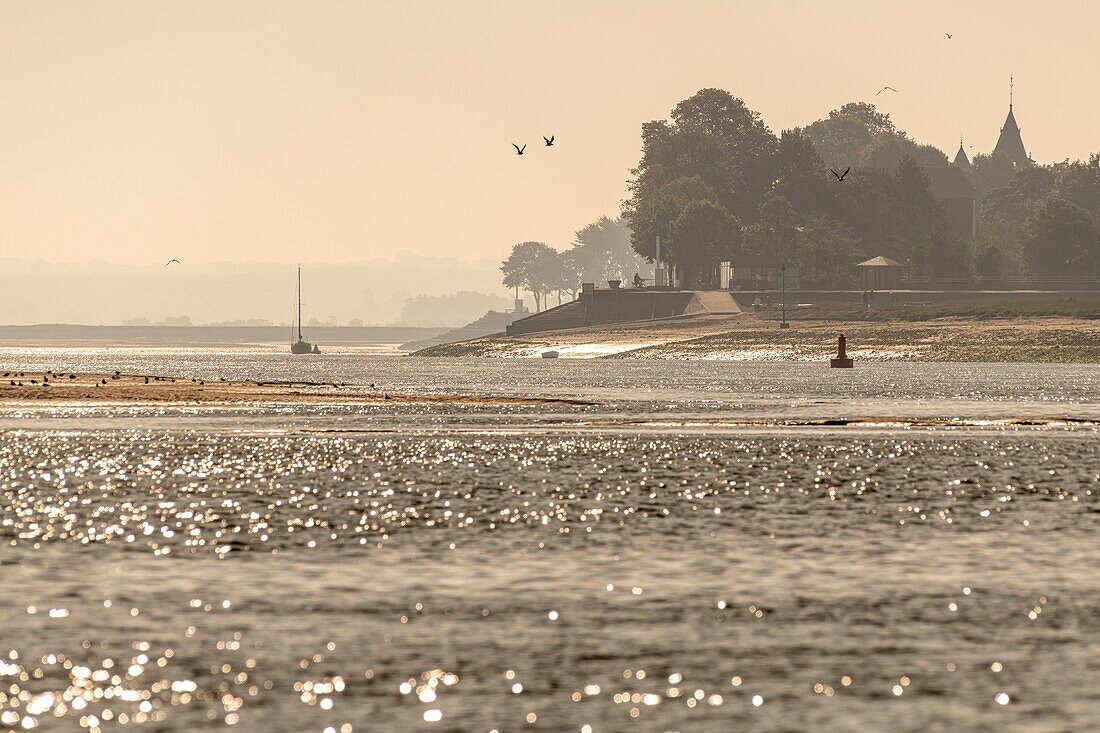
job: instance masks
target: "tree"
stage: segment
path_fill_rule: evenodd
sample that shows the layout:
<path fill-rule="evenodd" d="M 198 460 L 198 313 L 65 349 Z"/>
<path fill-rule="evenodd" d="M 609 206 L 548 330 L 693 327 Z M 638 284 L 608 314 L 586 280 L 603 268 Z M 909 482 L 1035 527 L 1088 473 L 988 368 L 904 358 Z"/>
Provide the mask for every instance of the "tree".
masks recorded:
<path fill-rule="evenodd" d="M 919 264 L 921 272 L 940 276 L 965 277 L 971 274 L 966 242 L 953 232 L 946 225 L 936 224 L 928 233 L 925 241 L 919 249 L 919 255 L 915 258 Z"/>
<path fill-rule="evenodd" d="M 932 263 L 927 259 L 929 237 L 933 228 L 943 224 L 943 215 L 931 191 L 930 180 L 912 156 L 906 155 L 898 164 L 890 192 L 890 204 L 893 215 L 893 233 L 898 245 L 898 255 L 909 262 L 917 272 L 931 272 Z"/>
<path fill-rule="evenodd" d="M 570 293 L 571 298 L 575 300 L 580 289 L 580 285 L 583 281 L 580 267 L 576 260 L 575 253 L 575 248 L 561 252 L 559 255 L 559 264 L 565 280 L 563 290 Z"/>
<path fill-rule="evenodd" d="M 1096 222 L 1100 225 L 1100 153 L 1093 153 L 1087 162 L 1077 161 L 1070 163 L 1064 163 L 1059 166 L 1057 172 L 1056 195 L 1060 198 L 1071 202 L 1090 212 Z"/>
<path fill-rule="evenodd" d="M 631 245 L 635 252 L 651 261 L 656 261 L 656 236 L 661 235 L 665 246 L 661 259 L 667 261 L 667 246 L 671 239 L 671 226 L 687 204 L 699 200 L 714 200 L 716 196 L 712 188 L 697 176 L 684 176 L 672 180 L 664 184 L 653 194 L 644 199 L 639 210 L 631 220 L 632 226 Z"/>
<path fill-rule="evenodd" d="M 920 165 L 939 166 L 948 164 L 946 155 L 934 146 L 918 144 L 902 131 L 896 129 L 888 114 L 878 112 L 874 105 L 863 102 L 853 102 L 830 112 L 829 118 L 812 123 L 802 131 L 811 141 L 827 167 L 841 169 L 850 166 L 854 168 L 894 168 L 905 155 L 912 156 Z"/>
<path fill-rule="evenodd" d="M 552 290 L 561 279 L 561 265 L 557 251 L 542 242 L 528 241 L 515 245 L 510 255 L 502 264 L 501 269 L 504 275 L 503 284 L 510 288 L 520 287 L 532 293 L 536 303 L 536 310 L 542 310 L 543 296 Z"/>
<path fill-rule="evenodd" d="M 858 241 L 841 221 L 822 215 L 801 217 L 786 199 L 774 195 L 762 204 L 758 222 L 745 231 L 742 256 L 736 261 L 739 265 L 771 268 L 778 271 L 783 265 L 797 267 L 800 281 L 812 287 L 838 288 L 854 283 L 856 275 L 854 264 Z"/>
<path fill-rule="evenodd" d="M 992 191 L 1008 186 L 1012 180 L 1016 172 L 1014 164 L 1004 154 L 990 155 L 979 154 L 974 156 L 968 173 L 975 190 L 979 206 Z"/>
<path fill-rule="evenodd" d="M 798 217 L 790 202 L 780 196 L 771 196 L 761 205 L 757 222 L 745 230 L 743 241 L 741 255 L 738 261 L 747 265 L 762 267 L 778 268 L 784 264 L 792 263 L 795 252 L 795 241 L 798 234 Z"/>
<path fill-rule="evenodd" d="M 723 205 L 707 200 L 688 203 L 673 223 L 669 254 L 682 273 L 682 282 L 688 287 L 713 287 L 717 265 L 720 261 L 731 258 L 739 251 L 741 226 L 739 221 Z"/>
<path fill-rule="evenodd" d="M 774 157 L 777 141 L 756 113 L 727 92 L 716 89 L 704 89 L 676 105 L 669 121 L 654 121 L 642 126 L 642 159 L 632 173 L 628 199 L 623 203 L 622 214 L 631 223 L 633 248 L 644 257 L 655 258 L 655 236 L 669 237 L 672 222 L 680 216 L 684 204 L 705 198 L 698 195 L 687 197 L 668 195 L 670 183 L 687 180 L 707 190 L 706 199 L 723 206 L 734 215 L 750 221 L 755 218 L 758 203 L 774 179 Z"/>
<path fill-rule="evenodd" d="M 773 180 L 774 158 L 778 141 L 763 122 L 760 114 L 748 108 L 743 101 L 720 89 L 708 88 L 679 103 L 672 113 L 672 119 L 678 127 L 697 127 L 717 143 L 719 162 L 727 162 L 737 172 L 742 184 L 739 189 L 729 190 L 714 181 L 708 181 L 718 194 L 717 202 L 725 206 L 736 216 L 750 219 L 756 214 L 756 206 Z"/>
<path fill-rule="evenodd" d="M 576 272 L 579 282 L 600 282 L 612 279 L 628 280 L 641 268 L 642 260 L 631 247 L 630 228 L 622 218 L 614 219 L 604 216 L 576 232 L 576 237 L 571 249 L 564 253 L 570 255 L 566 263 Z"/>
<path fill-rule="evenodd" d="M 1054 198 L 1047 201 L 1043 207 L 1026 222 L 1025 253 L 1032 271 L 1042 275 L 1091 275 L 1100 270 L 1100 233 L 1088 212 L 1073 203 L 1060 199 Z"/>
<path fill-rule="evenodd" d="M 798 130 L 786 130 L 781 134 L 775 158 L 775 178 L 773 192 L 789 201 L 796 210 L 807 215 L 823 213 L 830 203 L 832 191 L 829 187 L 832 176 L 827 170 L 809 138 Z"/>
<path fill-rule="evenodd" d="M 855 254 L 858 242 L 842 222 L 823 216 L 815 216 L 807 219 L 803 225 L 797 228 L 793 257 L 793 262 L 798 268 L 799 279 L 803 287 L 840 288 L 856 284 Z"/>
<path fill-rule="evenodd" d="M 853 170 L 842 185 L 833 185 L 834 193 L 827 213 L 831 218 L 844 223 L 856 239 L 863 243 L 870 255 L 886 255 L 896 258 L 902 258 L 894 229 L 894 212 L 890 199 L 890 192 L 894 183 L 892 173 L 886 170 L 857 171 Z"/>
<path fill-rule="evenodd" d="M 1039 210 L 1044 201 L 1053 194 L 1056 184 L 1055 172 L 1050 168 L 1039 166 L 1034 166 L 1018 171 L 1006 187 L 993 190 L 987 196 L 982 207 L 982 224 L 1007 223 L 1021 224 Z"/>
<path fill-rule="evenodd" d="M 555 254 L 554 263 L 548 263 L 547 280 L 547 297 L 550 292 L 557 293 L 558 305 L 562 305 L 562 293 L 567 292 L 575 293 L 578 287 L 579 281 L 578 274 L 574 266 L 573 258 L 569 256 L 570 251 Z"/>
<path fill-rule="evenodd" d="M 812 143 L 826 166 L 833 168 L 837 167 L 860 166 L 866 150 L 878 137 L 896 135 L 894 126 L 888 115 L 879 113 L 872 104 L 852 102 L 830 112 L 828 118 L 812 123 L 801 131 Z"/>

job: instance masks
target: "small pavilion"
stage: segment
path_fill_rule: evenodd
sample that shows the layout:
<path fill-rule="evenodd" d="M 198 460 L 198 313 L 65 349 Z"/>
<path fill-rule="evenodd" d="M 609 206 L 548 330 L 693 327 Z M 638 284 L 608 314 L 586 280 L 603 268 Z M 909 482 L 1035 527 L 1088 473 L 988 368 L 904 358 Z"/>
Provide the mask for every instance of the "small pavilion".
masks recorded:
<path fill-rule="evenodd" d="M 899 289 L 900 277 L 905 265 L 884 256 L 878 256 L 860 263 L 856 266 L 860 269 L 862 286 L 863 291 L 882 290 L 894 290 Z"/>

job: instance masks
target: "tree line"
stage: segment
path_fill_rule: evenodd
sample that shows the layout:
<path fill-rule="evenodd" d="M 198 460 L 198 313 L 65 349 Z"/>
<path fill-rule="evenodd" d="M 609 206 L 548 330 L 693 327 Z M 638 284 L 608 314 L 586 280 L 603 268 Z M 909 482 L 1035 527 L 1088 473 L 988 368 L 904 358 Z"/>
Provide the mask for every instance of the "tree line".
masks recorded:
<path fill-rule="evenodd" d="M 1100 153 L 1084 161 L 1018 167 L 1002 156 L 977 155 L 965 173 L 979 201 L 978 234 L 953 230 L 934 194 L 927 169 L 947 167 L 947 155 L 933 146 L 916 142 L 871 104 L 853 101 L 808 126 L 772 133 L 758 113 L 723 89 L 704 89 L 676 105 L 669 118 L 642 124 L 642 159 L 633 170 L 620 218 L 588 225 L 602 231 L 612 225 L 618 242 L 613 266 L 603 244 L 587 249 L 587 237 L 562 254 L 529 242 L 517 246 L 505 264 L 505 284 L 539 292 L 575 292 L 579 281 L 601 281 L 615 275 L 627 280 L 639 261 L 623 255 L 623 236 L 636 256 L 653 263 L 659 235 L 662 261 L 676 266 L 685 287 L 712 288 L 718 285 L 720 261 L 755 267 L 797 266 L 803 287 L 842 288 L 855 286 L 859 260 L 881 254 L 906 264 L 911 274 L 941 276 L 1055 274 L 1100 275 Z M 590 264 L 579 270 L 575 258 L 592 253 Z"/>
<path fill-rule="evenodd" d="M 604 216 L 577 231 L 569 249 L 560 252 L 543 242 L 529 241 L 516 244 L 508 258 L 502 263 L 503 283 L 506 287 L 526 290 L 534 296 L 537 311 L 547 307 L 550 295 L 556 293 L 559 305 L 565 293 L 574 299 L 582 282 L 602 282 L 610 280 L 630 281 L 643 267 L 644 261 L 631 247 L 631 229 L 622 217 L 614 219 Z"/>

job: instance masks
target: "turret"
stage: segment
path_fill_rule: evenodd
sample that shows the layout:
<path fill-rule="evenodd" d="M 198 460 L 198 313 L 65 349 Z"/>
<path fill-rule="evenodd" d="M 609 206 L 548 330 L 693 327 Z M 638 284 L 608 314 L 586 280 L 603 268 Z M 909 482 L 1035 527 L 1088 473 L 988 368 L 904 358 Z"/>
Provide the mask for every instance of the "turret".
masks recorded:
<path fill-rule="evenodd" d="M 1010 103 L 1007 117 L 992 155 L 1002 154 L 1018 167 L 1030 165 L 1032 162 L 1023 144 L 1019 127 L 1014 117 L 1012 95 L 1012 81 L 1010 77 Z"/>
<path fill-rule="evenodd" d="M 964 169 L 968 169 L 971 164 L 969 159 L 964 149 L 962 137 L 960 137 L 960 143 L 959 148 L 953 161 L 952 160 L 952 165 Z"/>

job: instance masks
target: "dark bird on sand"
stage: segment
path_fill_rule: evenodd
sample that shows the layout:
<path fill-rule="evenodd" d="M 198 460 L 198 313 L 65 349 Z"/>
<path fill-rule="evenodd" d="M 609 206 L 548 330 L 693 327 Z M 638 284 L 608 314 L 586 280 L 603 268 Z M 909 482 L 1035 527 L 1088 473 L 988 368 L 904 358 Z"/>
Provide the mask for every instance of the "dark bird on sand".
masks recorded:
<path fill-rule="evenodd" d="M 877 92 L 876 91 L 876 96 L 880 94 L 884 91 L 891 91 L 897 93 L 898 93 L 898 90 L 889 86 L 884 86 L 884 87 Z"/>
<path fill-rule="evenodd" d="M 544 136 L 545 145 L 548 147 L 554 145 L 554 142 L 555 136 L 552 135 L 551 137 L 547 138 Z"/>
<path fill-rule="evenodd" d="M 523 155 L 526 147 L 526 143 L 522 148 L 514 143 L 513 142 L 513 147 L 515 147 L 517 152 L 517 155 Z"/>
<path fill-rule="evenodd" d="M 166 267 L 173 263 L 180 264 L 181 264 L 179 260 L 177 259 L 172 259 L 165 263 L 165 267 Z"/>
<path fill-rule="evenodd" d="M 844 172 L 843 174 L 839 174 L 834 170 L 830 169 L 830 172 L 836 177 L 839 182 L 843 181 L 850 171 L 850 165 Z"/>

